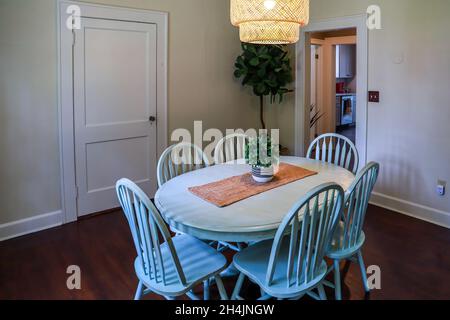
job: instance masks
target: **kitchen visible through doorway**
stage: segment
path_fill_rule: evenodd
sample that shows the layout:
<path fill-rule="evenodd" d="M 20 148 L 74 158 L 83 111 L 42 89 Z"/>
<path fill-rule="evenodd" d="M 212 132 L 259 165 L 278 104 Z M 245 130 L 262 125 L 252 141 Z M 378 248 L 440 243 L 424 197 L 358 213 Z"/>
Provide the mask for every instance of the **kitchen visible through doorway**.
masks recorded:
<path fill-rule="evenodd" d="M 356 144 L 356 129 L 357 123 L 356 119 L 357 85 L 357 31 L 355 27 L 349 29 L 345 29 L 315 32 L 310 33 L 311 67 L 311 75 L 310 79 L 311 83 L 311 100 L 310 142 L 318 136 L 325 133 L 337 133 L 347 137 Z"/>

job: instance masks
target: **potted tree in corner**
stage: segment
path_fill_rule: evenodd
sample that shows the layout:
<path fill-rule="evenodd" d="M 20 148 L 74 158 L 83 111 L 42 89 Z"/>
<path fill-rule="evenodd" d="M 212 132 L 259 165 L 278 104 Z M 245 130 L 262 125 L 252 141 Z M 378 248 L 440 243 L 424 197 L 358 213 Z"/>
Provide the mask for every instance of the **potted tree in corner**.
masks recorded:
<path fill-rule="evenodd" d="M 270 102 L 274 104 L 277 100 L 280 104 L 283 100 L 284 94 L 291 92 L 287 87 L 293 80 L 292 74 L 292 70 L 288 53 L 285 46 L 279 45 L 260 45 L 244 43 L 242 45 L 243 53 L 237 59 L 235 65 L 236 69 L 234 74 L 237 79 L 242 78 L 242 85 L 252 87 L 254 94 L 260 98 L 260 118 L 262 129 L 266 129 L 264 117 L 264 97 L 270 96 Z"/>

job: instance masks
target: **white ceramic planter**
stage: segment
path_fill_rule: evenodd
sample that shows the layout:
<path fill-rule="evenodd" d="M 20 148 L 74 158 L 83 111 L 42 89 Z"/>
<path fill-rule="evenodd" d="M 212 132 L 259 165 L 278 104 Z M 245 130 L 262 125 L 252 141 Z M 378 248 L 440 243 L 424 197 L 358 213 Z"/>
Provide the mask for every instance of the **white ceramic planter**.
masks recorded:
<path fill-rule="evenodd" d="M 259 183 L 267 183 L 273 180 L 274 176 L 276 173 L 276 169 L 272 166 L 267 168 L 255 166 L 253 166 L 252 169 L 252 176 L 255 181 Z"/>

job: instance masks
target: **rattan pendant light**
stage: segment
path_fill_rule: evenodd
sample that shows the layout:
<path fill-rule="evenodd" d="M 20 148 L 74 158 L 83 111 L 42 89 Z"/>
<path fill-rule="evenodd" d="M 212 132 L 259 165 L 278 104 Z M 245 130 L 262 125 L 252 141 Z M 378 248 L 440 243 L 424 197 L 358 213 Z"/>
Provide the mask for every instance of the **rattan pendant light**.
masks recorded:
<path fill-rule="evenodd" d="M 261 44 L 289 44 L 296 43 L 299 39 L 300 27 L 307 25 L 309 21 L 309 0 L 231 0 L 231 21 L 233 25 L 240 27 L 240 37 L 242 42 Z"/>

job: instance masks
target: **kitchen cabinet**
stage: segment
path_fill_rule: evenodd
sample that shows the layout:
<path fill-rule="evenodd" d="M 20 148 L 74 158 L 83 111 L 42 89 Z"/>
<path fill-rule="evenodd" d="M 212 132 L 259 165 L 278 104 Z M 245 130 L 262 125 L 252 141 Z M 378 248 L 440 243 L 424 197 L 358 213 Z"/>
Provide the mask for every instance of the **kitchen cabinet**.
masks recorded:
<path fill-rule="evenodd" d="M 356 75 L 356 45 L 336 45 L 336 78 L 354 78 Z"/>

